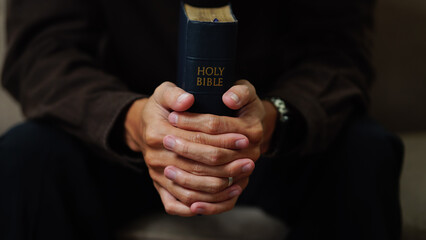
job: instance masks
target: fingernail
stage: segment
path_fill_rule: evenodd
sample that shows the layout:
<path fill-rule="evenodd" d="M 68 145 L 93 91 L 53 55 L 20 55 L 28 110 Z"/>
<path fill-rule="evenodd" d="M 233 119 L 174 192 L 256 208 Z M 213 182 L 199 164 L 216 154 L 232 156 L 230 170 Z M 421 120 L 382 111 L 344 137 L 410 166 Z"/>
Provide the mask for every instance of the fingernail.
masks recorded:
<path fill-rule="evenodd" d="M 241 192 L 237 189 L 234 190 L 229 193 L 229 197 L 232 198 L 238 196 L 240 193 Z"/>
<path fill-rule="evenodd" d="M 205 209 L 200 207 L 196 208 L 195 212 L 198 214 L 204 214 L 205 213 Z"/>
<path fill-rule="evenodd" d="M 176 178 L 177 172 L 172 169 L 168 168 L 167 167 L 165 171 L 165 175 L 168 179 L 173 180 L 177 179 Z"/>
<path fill-rule="evenodd" d="M 230 91 L 229 95 L 232 100 L 237 104 L 239 103 L 240 99 L 239 98 L 235 93 L 231 92 Z"/>
<path fill-rule="evenodd" d="M 174 112 L 173 112 L 169 115 L 169 119 L 168 117 L 170 123 L 173 125 L 176 125 L 178 120 L 178 115 Z"/>
<path fill-rule="evenodd" d="M 177 99 L 177 103 L 179 103 L 183 101 L 191 95 L 188 93 L 184 93 L 180 95 Z"/>
<path fill-rule="evenodd" d="M 249 172 L 253 170 L 253 164 L 249 163 L 245 164 L 242 168 L 242 172 L 244 173 Z"/>
<path fill-rule="evenodd" d="M 166 136 L 164 139 L 164 146 L 169 149 L 173 149 L 176 143 L 176 142 L 174 138 L 170 136 Z"/>
<path fill-rule="evenodd" d="M 239 139 L 241 140 L 237 140 L 235 143 L 236 148 L 240 148 L 238 149 L 244 148 L 248 146 L 248 141 L 245 139 Z"/>

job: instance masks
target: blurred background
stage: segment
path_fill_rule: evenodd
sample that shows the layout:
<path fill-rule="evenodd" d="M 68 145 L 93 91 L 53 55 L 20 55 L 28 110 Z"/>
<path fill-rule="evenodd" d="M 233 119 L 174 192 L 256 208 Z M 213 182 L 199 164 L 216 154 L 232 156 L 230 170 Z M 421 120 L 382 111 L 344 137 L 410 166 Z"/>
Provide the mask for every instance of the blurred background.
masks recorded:
<path fill-rule="evenodd" d="M 376 11 L 376 26 L 374 54 L 374 63 L 378 77 L 372 90 L 372 100 L 371 115 L 388 129 L 396 133 L 403 139 L 406 149 L 404 166 L 401 181 L 401 198 L 403 214 L 403 240 L 426 240 L 426 0 L 379 0 Z M 24 120 L 17 104 L 4 90 L 0 88 L 0 135 L 13 125 Z M 0 64 L 2 63 L 5 52 L 4 20 L 5 16 L 5 0 L 0 0 Z"/>

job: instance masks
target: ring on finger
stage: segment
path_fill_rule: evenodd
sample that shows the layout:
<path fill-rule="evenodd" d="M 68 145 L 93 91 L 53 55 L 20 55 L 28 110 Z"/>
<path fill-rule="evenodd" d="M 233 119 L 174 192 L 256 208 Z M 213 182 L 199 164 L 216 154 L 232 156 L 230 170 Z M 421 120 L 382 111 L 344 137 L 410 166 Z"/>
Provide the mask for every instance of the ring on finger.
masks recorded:
<path fill-rule="evenodd" d="M 233 177 L 228 177 L 228 187 L 232 185 L 234 180 Z"/>

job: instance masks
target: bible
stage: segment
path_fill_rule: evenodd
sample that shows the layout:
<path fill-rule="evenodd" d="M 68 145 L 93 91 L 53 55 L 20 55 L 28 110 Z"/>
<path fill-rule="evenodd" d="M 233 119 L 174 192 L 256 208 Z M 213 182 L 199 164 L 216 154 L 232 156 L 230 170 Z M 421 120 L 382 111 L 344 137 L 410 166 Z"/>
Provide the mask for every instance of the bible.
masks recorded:
<path fill-rule="evenodd" d="M 231 5 L 225 1 L 187 1 L 181 3 L 180 11 L 179 28 L 178 70 L 177 85 L 186 91 L 194 95 L 195 99 L 194 105 L 189 110 L 190 112 L 232 116 L 235 113 L 225 105 L 222 100 L 222 95 L 235 83 L 235 67 L 237 32 L 237 20 L 232 12 Z"/>

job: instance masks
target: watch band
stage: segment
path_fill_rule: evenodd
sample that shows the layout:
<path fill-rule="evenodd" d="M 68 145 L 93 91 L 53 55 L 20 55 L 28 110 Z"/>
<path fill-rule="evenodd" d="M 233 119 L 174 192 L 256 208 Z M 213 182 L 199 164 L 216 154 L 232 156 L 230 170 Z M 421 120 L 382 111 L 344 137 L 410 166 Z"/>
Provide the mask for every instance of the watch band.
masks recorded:
<path fill-rule="evenodd" d="M 277 110 L 277 119 L 275 127 L 275 130 L 272 137 L 271 142 L 270 148 L 267 153 L 264 154 L 264 156 L 269 157 L 273 157 L 279 155 L 282 150 L 283 150 L 282 147 L 284 142 L 286 127 L 290 119 L 290 115 L 289 117 L 290 112 L 286 105 L 284 100 L 278 97 L 272 97 L 264 99 L 272 103 Z"/>
<path fill-rule="evenodd" d="M 287 155 L 294 154 L 298 154 L 303 146 L 306 136 L 306 123 L 299 111 L 290 105 L 286 104 L 284 100 L 278 97 L 269 97 L 264 100 L 270 101 L 276 108 L 278 113 L 277 116 L 277 120 L 274 133 L 272 137 L 270 149 L 264 156 L 269 157 L 275 157 L 283 154 Z"/>
<path fill-rule="evenodd" d="M 281 98 L 276 97 L 272 97 L 268 99 L 276 108 L 278 113 L 278 120 L 283 123 L 287 122 L 289 119 L 289 115 L 288 117 L 289 111 L 285 103 Z"/>

